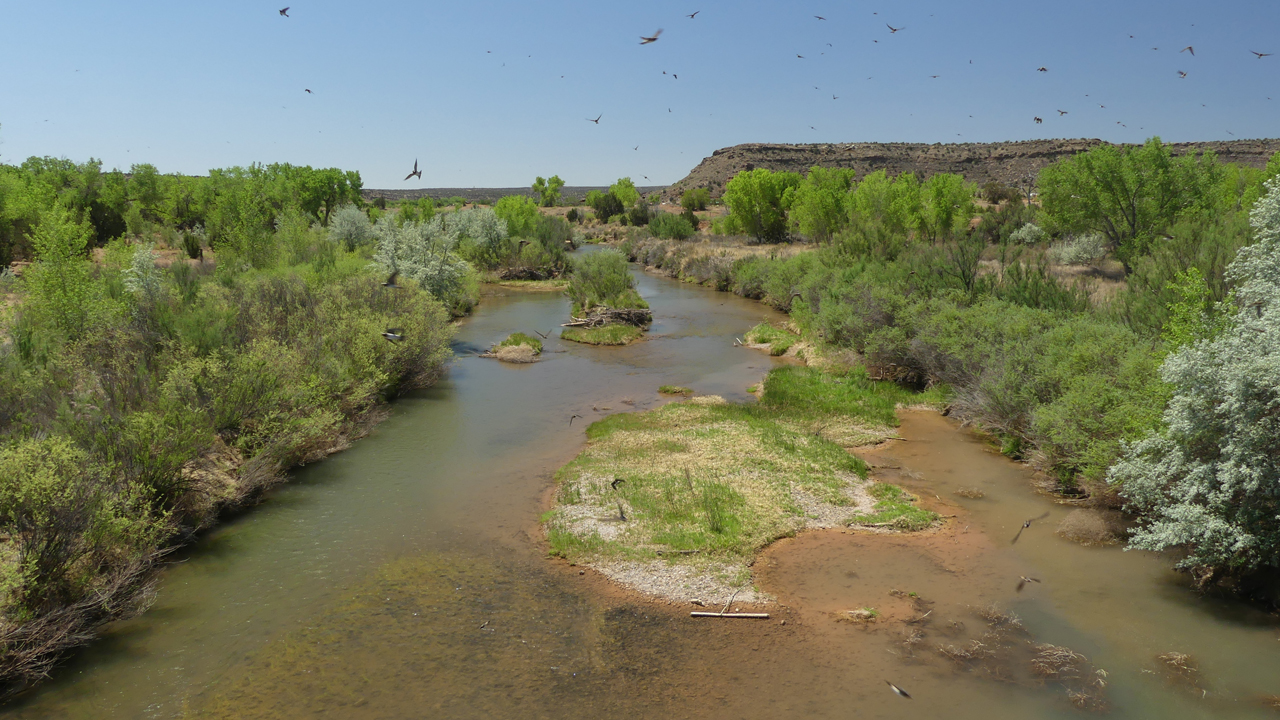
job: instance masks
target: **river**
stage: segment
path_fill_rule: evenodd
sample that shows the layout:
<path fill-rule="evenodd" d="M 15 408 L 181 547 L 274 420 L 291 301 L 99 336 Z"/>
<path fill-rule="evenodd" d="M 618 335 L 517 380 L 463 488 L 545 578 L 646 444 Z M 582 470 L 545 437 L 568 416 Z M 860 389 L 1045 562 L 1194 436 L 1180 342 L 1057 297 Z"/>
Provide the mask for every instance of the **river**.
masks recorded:
<path fill-rule="evenodd" d="M 51 681 L 5 708 L 12 718 L 540 718 L 657 717 L 722 718 L 1051 718 L 1080 716 L 1064 689 L 1100 678 L 1114 717 L 1270 718 L 1260 697 L 1280 693 L 1280 621 L 1237 602 L 1194 595 L 1164 556 L 1072 544 L 1053 533 L 1068 509 L 1033 491 L 1029 470 L 1000 456 L 954 423 L 931 413 L 903 412 L 902 438 L 867 455 L 885 479 L 902 484 L 949 518 L 944 529 L 918 536 L 823 531 L 776 543 L 756 563 L 757 584 L 780 600 L 769 621 L 691 620 L 688 610 L 630 595 L 594 574 L 547 558 L 537 524 L 556 470 L 583 447 L 585 424 L 610 413 L 656 407 L 658 385 L 676 384 L 739 401 L 777 360 L 733 344 L 752 324 L 782 318 L 756 302 L 636 272 L 656 317 L 648 339 L 625 348 L 594 348 L 550 339 L 540 363 L 516 367 L 473 355 L 514 330 L 548 332 L 568 316 L 568 300 L 557 294 L 494 291 L 461 326 L 454 346 L 458 356 L 440 384 L 396 401 L 389 419 L 349 450 L 294 472 L 291 481 L 185 550 L 161 575 L 156 602 L 145 615 L 110 626 L 102 638 L 58 668 Z M 1055 679 L 1026 672 L 1028 658 L 1042 642 L 1066 647 L 1087 657 Z M 970 647 L 974 639 L 998 649 L 991 659 L 957 664 L 938 653 L 937 646 Z M 1173 680 L 1156 655 L 1187 652 L 1199 664 L 1200 674 Z M 992 605 L 1021 619 L 995 637 L 979 614 Z M 880 616 L 868 624 L 837 621 L 843 610 L 874 607 Z M 985 496 L 970 500 L 953 494 L 960 487 L 979 488 Z M 1051 513 L 1010 543 L 1025 519 Z M 909 691 L 911 701 L 892 694 L 886 679 Z M 1040 580 L 1016 592 L 1021 574 Z"/>

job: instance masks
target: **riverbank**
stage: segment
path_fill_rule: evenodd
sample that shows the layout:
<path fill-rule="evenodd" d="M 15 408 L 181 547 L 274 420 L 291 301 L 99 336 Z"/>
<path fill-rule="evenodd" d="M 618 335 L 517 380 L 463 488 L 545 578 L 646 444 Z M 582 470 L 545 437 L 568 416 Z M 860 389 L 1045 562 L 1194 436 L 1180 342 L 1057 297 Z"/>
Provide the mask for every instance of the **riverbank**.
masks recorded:
<path fill-rule="evenodd" d="M 587 427 L 588 448 L 558 472 L 555 505 L 543 518 L 551 554 L 591 567 L 623 585 L 666 600 L 685 603 L 766 602 L 769 598 L 754 589 L 749 568 L 758 552 L 776 540 L 812 528 L 857 527 L 877 532 L 926 529 L 938 520 L 938 514 L 918 507 L 914 496 L 897 486 L 869 480 L 867 464 L 851 451 L 894 438 L 895 409 L 904 404 L 941 406 L 946 400 L 940 390 L 917 396 L 894 385 L 871 381 L 860 367 L 832 373 L 793 365 L 772 370 L 763 382 L 759 403 L 728 403 L 716 396 L 697 396 L 647 412 L 612 415 Z"/>

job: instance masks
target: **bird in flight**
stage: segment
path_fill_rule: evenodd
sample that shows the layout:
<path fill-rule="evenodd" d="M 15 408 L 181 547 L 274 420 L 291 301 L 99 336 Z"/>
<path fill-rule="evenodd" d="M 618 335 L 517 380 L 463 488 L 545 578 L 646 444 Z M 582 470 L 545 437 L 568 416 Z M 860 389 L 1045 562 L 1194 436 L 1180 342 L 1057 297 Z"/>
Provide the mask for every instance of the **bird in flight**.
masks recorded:
<path fill-rule="evenodd" d="M 1068 111 L 1063 111 L 1059 109 L 1057 111 L 1061 117 L 1062 116 L 1068 114 Z"/>
<path fill-rule="evenodd" d="M 930 77 L 934 79 L 936 79 L 940 77 L 940 75 L 931 75 Z"/>
<path fill-rule="evenodd" d="M 406 181 L 411 178 L 416 176 L 421 181 L 421 172 L 418 168 L 418 162 L 416 158 L 415 160 L 414 167 L 412 172 L 407 175 L 404 180 Z"/>
<path fill-rule="evenodd" d="M 1179 51 L 1181 52 L 1189 52 L 1193 56 L 1195 55 L 1194 50 L 1192 46 L 1188 46 Z"/>
<path fill-rule="evenodd" d="M 1024 576 L 1020 576 L 1020 580 L 1016 588 L 1016 592 L 1021 592 L 1025 585 L 1030 582 L 1040 583 L 1040 579 Z"/>
<path fill-rule="evenodd" d="M 1048 71 L 1047 67 L 1043 66 L 1042 66 L 1038 68 L 1037 69 L 1038 72 L 1046 72 Z"/>
<path fill-rule="evenodd" d="M 399 273 L 398 270 L 393 270 L 387 280 L 381 286 L 399 290 L 400 286 L 395 283 Z"/>
<path fill-rule="evenodd" d="M 304 88 L 305 92 L 308 94 L 314 94 L 311 92 L 313 91 L 308 88 Z"/>
<path fill-rule="evenodd" d="M 814 15 L 815 18 L 821 21 L 825 21 L 827 19 L 826 18 L 822 16 Z"/>
<path fill-rule="evenodd" d="M 1249 51 L 1253 54 L 1259 59 L 1272 55 L 1274 53 L 1262 53 L 1254 51 Z"/>
<path fill-rule="evenodd" d="M 885 680 L 886 684 L 888 684 L 892 691 L 897 695 L 905 699 L 911 699 L 911 697 L 906 691 L 889 681 Z"/>
<path fill-rule="evenodd" d="M 602 116 L 602 114 L 601 114 L 595 119 L 585 119 L 598 125 L 599 122 Z"/>
<path fill-rule="evenodd" d="M 1026 520 L 1011 543 L 1012 544 L 1016 543 L 1023 531 L 1031 526 L 1032 523 L 1036 521 L 1042 520 L 1048 517 L 1050 513 L 1046 511 L 1045 513 L 1038 517 Z"/>
<path fill-rule="evenodd" d="M 610 484 L 612 489 L 617 490 L 618 485 L 625 483 L 627 481 L 623 478 L 614 478 Z"/>
<path fill-rule="evenodd" d="M 648 44 L 656 42 L 663 31 L 660 27 L 653 35 L 648 37 L 644 36 L 640 36 L 641 40 L 642 40 L 641 45 Z"/>
<path fill-rule="evenodd" d="M 695 11 L 695 12 L 686 16 L 687 17 L 691 19 L 695 19 L 696 15 L 700 13 L 700 11 Z"/>
<path fill-rule="evenodd" d="M 838 96 L 834 95 L 833 96 L 833 100 L 837 100 L 838 98 Z"/>
<path fill-rule="evenodd" d="M 1179 77 L 1182 78 L 1186 78 L 1188 74 L 1184 71 L 1179 71 L 1181 70 L 1177 71 Z"/>
<path fill-rule="evenodd" d="M 572 414 L 569 421 L 570 428 L 572 425 L 572 423 L 575 418 L 580 419 L 584 418 L 583 417 L 583 416 L 576 414 Z"/>
<path fill-rule="evenodd" d="M 800 59 L 804 59 L 804 56 L 797 54 L 796 57 Z"/>
<path fill-rule="evenodd" d="M 278 11 L 280 15 L 285 17 L 289 17 L 288 12 L 289 8 L 291 7 L 287 6 Z"/>
<path fill-rule="evenodd" d="M 1044 121 L 1039 117 L 1037 116 L 1033 118 L 1036 124 L 1040 124 Z"/>
<path fill-rule="evenodd" d="M 899 31 L 905 29 L 905 27 L 895 28 L 888 24 L 886 24 L 889 29 L 891 34 L 894 34 Z"/>
<path fill-rule="evenodd" d="M 403 330 L 398 328 L 390 328 L 381 334 L 386 339 L 394 343 L 403 341 Z"/>

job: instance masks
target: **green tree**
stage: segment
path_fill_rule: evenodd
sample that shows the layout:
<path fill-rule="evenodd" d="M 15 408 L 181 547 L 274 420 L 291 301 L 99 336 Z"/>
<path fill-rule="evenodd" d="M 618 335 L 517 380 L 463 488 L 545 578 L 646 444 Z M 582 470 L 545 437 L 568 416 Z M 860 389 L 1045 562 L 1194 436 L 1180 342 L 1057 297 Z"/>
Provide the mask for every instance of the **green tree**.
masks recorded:
<path fill-rule="evenodd" d="M 1198 156 L 1193 153 L 1175 159 L 1158 138 L 1151 138 L 1143 146 L 1119 148 L 1111 145 L 1103 145 L 1053 164 L 1041 171 L 1038 183 L 1045 218 L 1052 231 L 1081 232 L 1100 232 L 1105 236 L 1128 272 L 1136 259 L 1144 254 L 1164 230 L 1180 219 L 1192 219 L 1215 211 L 1222 195 L 1217 191 L 1224 179 L 1224 172 L 1211 151 Z"/>
<path fill-rule="evenodd" d="M 683 193 L 681 200 L 681 205 L 684 210 L 689 211 L 705 211 L 710 201 L 710 192 L 705 188 L 690 188 Z"/>
<path fill-rule="evenodd" d="M 727 185 L 723 198 L 730 211 L 731 226 L 764 242 L 780 242 L 786 240 L 788 223 L 787 190 L 798 186 L 802 180 L 798 174 L 785 172 L 775 173 L 767 169 L 759 168 L 754 170 L 739 172 Z"/>
<path fill-rule="evenodd" d="M 611 192 L 602 192 L 595 190 L 590 190 L 585 199 L 585 203 L 592 208 L 596 218 L 602 222 L 607 222 L 610 218 L 623 213 L 625 209 L 622 202 Z"/>
<path fill-rule="evenodd" d="M 940 173 L 932 176 L 920 186 L 921 208 L 916 226 L 920 236 L 931 241 L 943 239 L 954 233 L 964 230 L 976 212 L 974 200 L 977 188 L 974 184 L 965 182 L 962 176 L 949 173 Z"/>
<path fill-rule="evenodd" d="M 500 219 L 505 220 L 509 237 L 531 238 L 541 216 L 535 203 L 528 197 L 517 195 L 502 197 L 495 205 L 493 210 Z"/>
<path fill-rule="evenodd" d="M 913 173 L 906 173 L 890 179 L 885 171 L 879 170 L 867 175 L 846 198 L 846 209 L 851 221 L 862 223 L 870 222 L 881 225 L 890 233 L 903 234 L 918 227 L 922 201 L 920 184 Z"/>
<path fill-rule="evenodd" d="M 31 237 L 37 262 L 29 269 L 32 297 L 38 310 L 48 314 L 56 327 L 70 339 L 76 339 L 83 335 L 93 311 L 96 287 L 91 273 L 91 265 L 86 255 L 92 230 L 88 223 L 75 221 L 70 210 L 58 204 L 40 214 L 41 220 Z"/>
<path fill-rule="evenodd" d="M 640 199 L 640 194 L 632 181 L 628 176 L 617 180 L 610 188 L 609 192 L 621 202 L 625 208 L 632 208 Z"/>
<path fill-rule="evenodd" d="M 565 184 L 563 180 L 557 175 L 553 175 L 549 179 L 545 179 L 541 176 L 537 177 L 532 186 L 532 190 L 537 194 L 539 199 L 538 203 L 543 207 L 554 207 L 560 202 L 561 196 L 561 190 Z"/>
<path fill-rule="evenodd" d="M 808 175 L 800 184 L 789 190 L 791 194 L 786 202 L 790 209 L 789 217 L 792 227 L 802 234 L 819 242 L 826 242 L 847 224 L 847 215 L 844 208 L 845 199 L 854 186 L 854 171 L 847 169 L 835 169 L 816 166 L 811 168 Z"/>

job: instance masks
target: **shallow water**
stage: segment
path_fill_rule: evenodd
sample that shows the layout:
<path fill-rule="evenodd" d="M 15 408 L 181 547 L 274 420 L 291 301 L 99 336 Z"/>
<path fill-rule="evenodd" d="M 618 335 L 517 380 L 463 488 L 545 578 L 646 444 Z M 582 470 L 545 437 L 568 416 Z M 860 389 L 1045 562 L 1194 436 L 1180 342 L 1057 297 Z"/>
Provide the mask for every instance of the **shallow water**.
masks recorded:
<path fill-rule="evenodd" d="M 300 470 L 261 504 L 211 533 L 162 574 L 157 603 L 145 616 L 112 626 L 104 638 L 60 668 L 52 681 L 5 711 L 20 718 L 242 717 L 246 718 L 597 717 L 621 712 L 639 717 L 1073 717 L 1080 714 L 1066 699 L 1067 682 L 1037 679 L 1027 671 L 1033 641 L 1068 646 L 1108 673 L 1106 695 L 1116 717 L 1268 717 L 1255 696 L 1280 692 L 1280 624 L 1239 604 L 1200 598 L 1189 592 L 1164 557 L 1073 545 L 1052 533 L 1067 510 L 1030 491 L 1029 474 L 935 414 L 905 413 L 902 437 L 868 456 L 889 481 L 902 483 L 951 519 L 943 530 L 916 537 L 820 532 L 777 543 L 756 564 L 757 583 L 781 602 L 770 621 L 693 620 L 680 609 L 627 595 L 596 576 L 545 558 L 537 523 L 555 469 L 582 448 L 585 423 L 613 412 L 657 406 L 659 384 L 678 384 L 739 401 L 777 360 L 733 345 L 732 338 L 774 314 L 755 302 L 639 273 L 656 318 L 648 340 L 625 348 L 592 348 L 550 339 L 542 362 L 520 367 L 468 356 L 515 330 L 547 332 L 568 317 L 568 302 L 557 294 L 511 293 L 489 296 L 459 330 L 456 360 L 441 384 L 395 403 L 392 417 L 350 450 Z M 963 645 L 988 632 L 976 610 L 994 604 L 1021 615 L 1023 629 L 1004 632 L 999 660 L 959 667 L 936 652 L 937 645 Z M 1192 654 L 1204 672 L 1195 690 L 1169 684 L 1154 657 L 1169 650 Z M 839 612 L 875 607 L 874 623 L 839 622 Z M 1009 544 L 1021 521 L 1048 509 L 1052 515 Z M 967 501 L 951 494 L 959 486 L 981 487 L 986 497 Z M 909 690 L 911 702 L 892 695 L 885 679 Z M 1044 581 L 1014 592 L 1022 573 Z"/>

